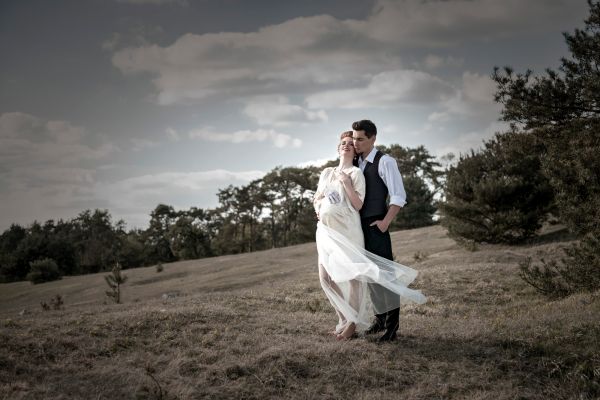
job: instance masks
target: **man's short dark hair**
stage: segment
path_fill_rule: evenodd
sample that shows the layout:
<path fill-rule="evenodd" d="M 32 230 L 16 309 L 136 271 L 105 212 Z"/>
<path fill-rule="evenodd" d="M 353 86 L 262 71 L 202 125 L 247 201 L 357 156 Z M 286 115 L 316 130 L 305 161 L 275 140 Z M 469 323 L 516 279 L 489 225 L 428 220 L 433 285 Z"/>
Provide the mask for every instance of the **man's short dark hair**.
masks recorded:
<path fill-rule="evenodd" d="M 368 120 L 359 120 L 361 121 L 357 121 L 352 124 L 352 129 L 356 131 L 364 131 L 366 136 L 370 138 L 377 135 L 377 129 L 375 125 L 372 121 Z"/>

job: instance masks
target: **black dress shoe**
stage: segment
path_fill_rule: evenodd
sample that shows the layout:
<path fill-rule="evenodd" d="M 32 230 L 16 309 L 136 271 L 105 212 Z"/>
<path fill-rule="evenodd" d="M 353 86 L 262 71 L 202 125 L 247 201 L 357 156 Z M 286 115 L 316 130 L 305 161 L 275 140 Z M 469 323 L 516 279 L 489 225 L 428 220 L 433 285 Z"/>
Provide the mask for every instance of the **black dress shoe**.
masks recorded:
<path fill-rule="evenodd" d="M 385 332 L 383 336 L 381 336 L 378 340 L 379 343 L 386 342 L 391 342 L 396 340 L 397 336 L 397 332 L 394 330 L 391 331 L 389 330 Z"/>
<path fill-rule="evenodd" d="M 378 333 L 385 330 L 384 326 L 380 324 L 377 322 L 374 323 L 363 333 L 368 334 L 366 335 Z"/>

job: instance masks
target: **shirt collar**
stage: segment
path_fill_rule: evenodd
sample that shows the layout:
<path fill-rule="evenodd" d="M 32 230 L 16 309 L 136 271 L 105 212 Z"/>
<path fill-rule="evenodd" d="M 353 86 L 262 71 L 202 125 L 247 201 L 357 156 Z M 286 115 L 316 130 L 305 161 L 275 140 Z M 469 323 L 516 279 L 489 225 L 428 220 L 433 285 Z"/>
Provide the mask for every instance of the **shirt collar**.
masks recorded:
<path fill-rule="evenodd" d="M 362 159 L 362 156 L 361 158 L 362 162 L 367 161 L 371 163 L 373 163 L 375 156 L 377 152 L 377 149 L 374 147 L 371 151 L 366 158 Z"/>

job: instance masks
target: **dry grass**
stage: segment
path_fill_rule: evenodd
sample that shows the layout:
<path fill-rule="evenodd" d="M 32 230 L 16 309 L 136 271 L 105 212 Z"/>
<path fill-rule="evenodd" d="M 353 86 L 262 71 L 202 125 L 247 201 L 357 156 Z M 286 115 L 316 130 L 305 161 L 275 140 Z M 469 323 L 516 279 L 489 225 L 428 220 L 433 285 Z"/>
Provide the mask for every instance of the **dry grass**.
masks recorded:
<path fill-rule="evenodd" d="M 0 399 L 129 399 L 133 398 L 196 399 L 332 398 L 401 399 L 591 399 L 600 397 L 600 294 L 582 294 L 549 303 L 521 281 L 517 274 L 518 262 L 527 256 L 556 254 L 558 242 L 545 241 L 525 246 L 481 246 L 474 253 L 463 249 L 447 238 L 441 226 L 394 233 L 392 237 L 398 260 L 421 271 L 416 285 L 430 298 L 424 306 L 403 306 L 401 314 L 401 338 L 393 344 L 377 345 L 372 338 L 361 338 L 348 342 L 337 342 L 325 333 L 335 325 L 335 316 L 320 289 L 317 276 L 315 245 L 309 244 L 257 253 L 167 264 L 159 275 L 153 267 L 124 271 L 130 278 L 123 288 L 123 304 L 107 304 L 103 294 L 106 288 L 102 274 L 74 277 L 34 286 L 27 283 L 0 284 Z M 42 311 L 39 304 L 57 294 L 64 296 L 64 310 Z M 413 256 L 418 252 L 428 255 L 416 261 Z"/>

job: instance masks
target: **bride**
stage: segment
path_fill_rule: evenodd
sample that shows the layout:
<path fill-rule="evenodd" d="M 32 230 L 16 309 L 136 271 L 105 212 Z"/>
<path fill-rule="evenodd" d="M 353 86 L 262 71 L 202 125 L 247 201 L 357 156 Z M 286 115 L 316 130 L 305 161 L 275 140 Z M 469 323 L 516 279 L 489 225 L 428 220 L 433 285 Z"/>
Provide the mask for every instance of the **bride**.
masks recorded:
<path fill-rule="evenodd" d="M 355 154 L 352 137 L 352 130 L 341 134 L 338 150 L 340 161 L 338 166 L 326 168 L 322 171 L 313 202 L 319 221 L 317 225 L 316 240 L 317 245 L 320 283 L 327 297 L 337 313 L 338 323 L 332 333 L 340 340 L 351 339 L 356 332 L 364 331 L 370 324 L 373 314 L 381 314 L 399 307 L 400 298 L 418 303 L 425 303 L 425 298 L 420 292 L 406 287 L 417 277 L 417 271 L 374 254 L 364 249 L 364 241 L 359 212 L 362 207 L 365 194 L 365 179 L 360 169 L 352 165 Z M 379 296 L 374 293 L 369 294 L 369 284 L 372 290 L 379 290 L 385 295 Z"/>

